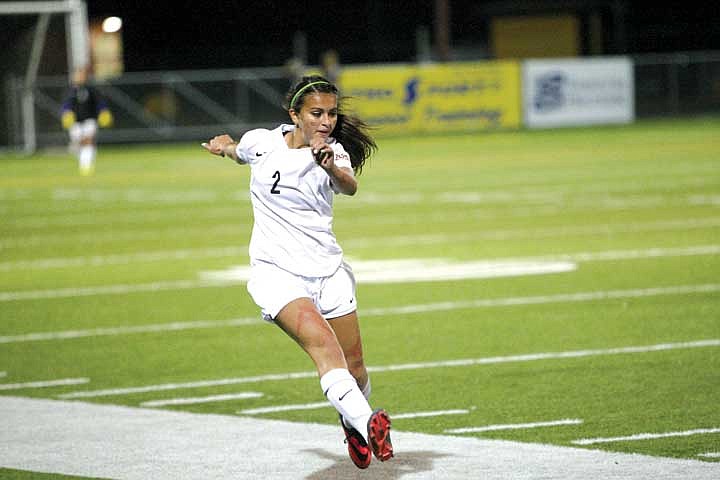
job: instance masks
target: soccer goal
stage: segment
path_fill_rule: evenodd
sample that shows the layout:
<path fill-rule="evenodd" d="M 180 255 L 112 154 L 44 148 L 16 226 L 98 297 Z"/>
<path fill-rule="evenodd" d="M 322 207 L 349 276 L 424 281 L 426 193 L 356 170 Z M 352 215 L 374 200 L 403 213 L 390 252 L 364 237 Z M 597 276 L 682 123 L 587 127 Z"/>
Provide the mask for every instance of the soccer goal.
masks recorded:
<path fill-rule="evenodd" d="M 19 124 L 13 127 L 21 133 L 23 149 L 26 153 L 33 153 L 37 147 L 37 137 L 35 115 L 35 83 L 52 15 L 60 15 L 64 17 L 68 69 L 68 73 L 87 65 L 89 60 L 89 32 L 86 0 L 55 0 L 53 1 L 18 1 L 0 2 L 0 16 L 36 16 L 30 51 L 22 57 L 27 62 L 22 68 L 20 91 L 22 92 L 19 99 L 10 98 L 6 100 L 18 110 Z"/>

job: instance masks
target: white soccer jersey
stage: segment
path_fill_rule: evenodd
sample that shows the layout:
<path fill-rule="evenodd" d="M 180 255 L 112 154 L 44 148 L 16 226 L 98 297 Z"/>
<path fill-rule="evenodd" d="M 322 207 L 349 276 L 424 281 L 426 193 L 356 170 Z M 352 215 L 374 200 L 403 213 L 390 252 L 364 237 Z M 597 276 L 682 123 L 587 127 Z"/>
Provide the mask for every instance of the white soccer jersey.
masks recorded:
<path fill-rule="evenodd" d="M 295 274 L 310 277 L 320 277 L 332 275 L 341 264 L 343 253 L 332 230 L 333 213 L 332 209 L 334 190 L 327 173 L 316 162 L 309 147 L 291 150 L 286 144 L 284 134 L 294 129 L 294 125 L 282 125 L 272 130 L 257 129 L 246 132 L 242 137 L 236 149 L 239 162 L 251 165 L 250 192 L 254 215 L 254 223 L 249 250 L 251 262 L 262 261 L 272 263 Z M 335 165 L 352 169 L 349 156 L 342 146 L 333 139 L 327 139 L 335 154 Z"/>

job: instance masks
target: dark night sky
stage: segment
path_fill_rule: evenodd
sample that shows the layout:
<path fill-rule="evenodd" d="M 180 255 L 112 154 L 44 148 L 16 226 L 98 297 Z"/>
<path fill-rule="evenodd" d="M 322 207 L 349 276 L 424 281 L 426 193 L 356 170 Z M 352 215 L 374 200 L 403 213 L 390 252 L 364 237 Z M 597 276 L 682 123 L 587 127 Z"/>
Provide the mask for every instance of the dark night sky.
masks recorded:
<path fill-rule="evenodd" d="M 87 10 L 90 17 L 113 14 L 124 18 L 123 36 L 126 55 L 126 70 L 138 70 L 171 68 L 206 68 L 281 65 L 292 56 L 293 35 L 298 31 L 305 31 L 308 42 L 308 61 L 316 63 L 320 52 L 330 48 L 340 50 L 343 61 L 356 62 L 407 60 L 415 53 L 414 36 L 417 24 L 431 24 L 433 2 L 393 2 L 391 7 L 384 2 L 340 1 L 326 0 L 314 1 L 309 9 L 303 1 L 284 2 L 257 0 L 252 2 L 233 0 L 223 2 L 178 0 L 170 9 L 165 2 L 149 2 L 141 8 L 133 9 L 127 6 L 130 2 L 123 2 L 121 7 L 114 1 L 91 0 Z"/>
<path fill-rule="evenodd" d="M 282 65 L 291 56 L 293 32 L 305 31 L 308 41 L 308 62 L 317 64 L 320 52 L 330 48 L 339 50 L 343 63 L 363 63 L 387 61 L 413 61 L 415 53 L 415 31 L 420 24 L 432 28 L 434 0 L 417 1 L 368 2 L 336 0 L 279 2 L 264 0 L 248 1 L 202 2 L 182 0 L 172 3 L 147 1 L 141 9 L 128 7 L 134 2 L 118 2 L 114 0 L 91 0 L 88 7 L 90 16 L 117 14 L 125 19 L 124 35 L 127 70 L 270 66 Z M 676 3 L 672 8 L 659 6 L 660 1 L 626 1 L 626 32 L 625 51 L 611 42 L 604 47 L 606 54 L 640 53 L 720 49 L 720 16 L 715 2 L 684 1 Z M 501 7 L 509 5 L 577 4 L 582 2 L 543 1 L 489 2 L 450 0 L 452 22 L 452 43 L 455 47 L 486 46 L 489 17 L 482 7 L 490 4 Z M 609 18 L 609 2 L 584 2 L 600 4 Z"/>
<path fill-rule="evenodd" d="M 88 14 L 91 19 L 116 14 L 124 19 L 123 33 L 126 71 L 282 66 L 292 55 L 293 36 L 296 31 L 304 31 L 308 41 L 308 62 L 316 65 L 321 52 L 331 48 L 339 50 L 342 63 L 409 62 L 415 60 L 415 36 L 418 26 L 432 27 L 435 0 L 416 1 L 394 0 L 389 2 L 373 1 L 322 0 L 310 1 L 232 0 L 220 1 L 88 0 Z M 605 26 L 603 54 L 633 54 L 699 50 L 720 50 L 720 11 L 715 2 L 692 0 L 677 2 L 672 7 L 660 6 L 660 2 L 645 0 L 522 0 L 506 1 L 448 0 L 451 8 L 451 43 L 456 52 L 454 58 L 469 50 L 476 58 L 489 58 L 487 44 L 490 19 L 489 10 L 507 12 L 509 6 L 546 9 L 539 12 L 546 14 L 562 12 L 560 5 L 593 5 L 601 10 Z M 615 30 L 610 13 L 611 4 L 625 5 L 625 38 L 623 47 L 612 40 Z M 4 27 L 0 41 L 11 41 L 16 33 Z M 30 31 L 34 21 L 26 19 L 25 31 Z"/>

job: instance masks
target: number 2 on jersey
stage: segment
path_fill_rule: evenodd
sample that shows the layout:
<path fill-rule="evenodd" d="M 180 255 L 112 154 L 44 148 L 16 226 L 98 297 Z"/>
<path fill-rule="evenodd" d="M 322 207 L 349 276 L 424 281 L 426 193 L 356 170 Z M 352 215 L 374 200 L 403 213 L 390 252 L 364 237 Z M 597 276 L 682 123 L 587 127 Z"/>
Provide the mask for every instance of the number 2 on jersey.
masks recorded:
<path fill-rule="evenodd" d="M 280 180 L 280 173 L 281 172 L 277 171 L 273 174 L 272 178 L 276 179 L 272 186 L 270 190 L 271 194 L 278 194 L 282 193 L 277 189 L 277 186 Z"/>

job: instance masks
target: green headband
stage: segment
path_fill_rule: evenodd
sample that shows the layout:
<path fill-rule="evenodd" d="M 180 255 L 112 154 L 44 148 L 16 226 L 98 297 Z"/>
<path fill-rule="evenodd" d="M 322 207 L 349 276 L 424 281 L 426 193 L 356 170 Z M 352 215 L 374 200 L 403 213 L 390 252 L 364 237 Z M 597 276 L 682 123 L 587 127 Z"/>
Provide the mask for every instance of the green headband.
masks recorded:
<path fill-rule="evenodd" d="M 289 107 L 291 110 L 294 106 L 295 102 L 302 93 L 304 91 L 308 88 L 315 85 L 325 84 L 330 85 L 330 83 L 326 81 L 315 81 L 307 84 L 300 88 L 294 95 L 291 100 Z"/>

